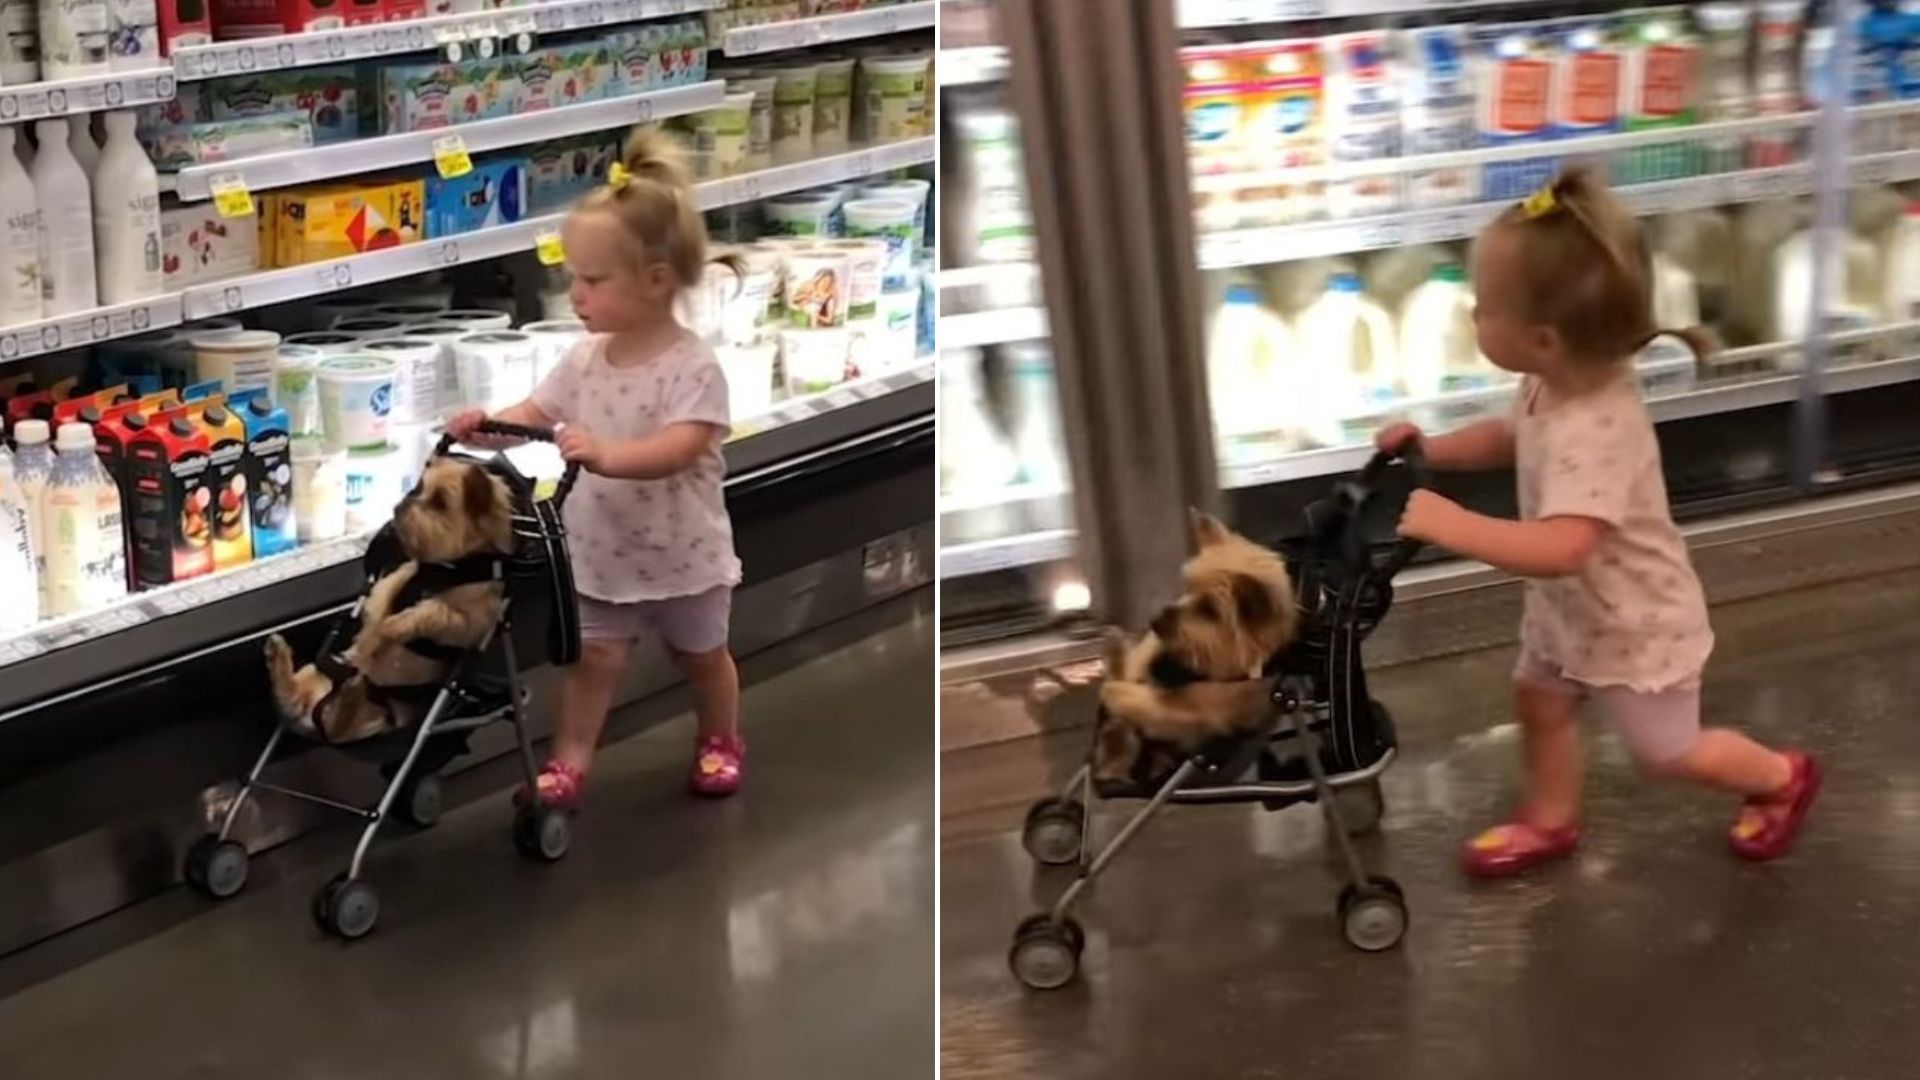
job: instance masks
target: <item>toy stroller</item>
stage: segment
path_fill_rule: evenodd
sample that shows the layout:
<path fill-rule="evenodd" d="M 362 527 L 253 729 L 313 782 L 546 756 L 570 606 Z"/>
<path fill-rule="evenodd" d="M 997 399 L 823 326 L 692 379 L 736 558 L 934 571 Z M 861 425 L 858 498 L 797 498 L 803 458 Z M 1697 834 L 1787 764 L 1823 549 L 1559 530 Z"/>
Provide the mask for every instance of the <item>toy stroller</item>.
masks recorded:
<path fill-rule="evenodd" d="M 1078 864 L 1079 875 L 1049 910 L 1029 917 L 1017 929 L 1008 959 L 1015 977 L 1033 989 L 1054 989 L 1069 983 L 1077 972 L 1085 935 L 1068 910 L 1148 819 L 1168 803 L 1259 802 L 1272 811 L 1303 801 L 1320 803 L 1342 857 L 1347 880 L 1336 910 L 1346 941 L 1365 952 L 1387 950 L 1401 942 L 1409 914 L 1400 887 L 1387 877 L 1367 874 L 1351 838 L 1376 828 L 1385 808 L 1379 779 L 1396 755 L 1391 716 L 1368 693 L 1359 647 L 1392 605 L 1392 580 L 1418 551 L 1418 543 L 1394 538 L 1405 494 L 1383 486 L 1396 457 L 1378 453 L 1358 476 L 1338 482 L 1329 496 L 1306 508 L 1304 530 L 1280 543 L 1302 612 L 1297 639 L 1264 666 L 1271 708 L 1261 725 L 1170 756 L 1151 747 L 1136 756 L 1131 774 L 1123 780 L 1094 780 L 1094 763 L 1104 711 L 1096 724 L 1094 748 L 1059 797 L 1036 802 L 1027 815 L 1022 844 L 1038 862 L 1049 865 Z M 1094 853 L 1086 807 L 1094 797 L 1147 799 L 1105 846 Z M 1412 487 L 1426 486 L 1428 474 L 1418 445 L 1410 442 L 1399 456 Z M 1152 776 L 1155 762 L 1178 761 L 1170 773 Z"/>
<path fill-rule="evenodd" d="M 535 483 L 500 454 L 476 460 L 504 481 L 513 497 L 514 552 L 498 557 L 492 573 L 505 583 L 505 613 L 480 646 L 455 658 L 450 675 L 439 685 L 416 688 L 431 703 L 417 725 L 336 747 L 362 759 L 379 762 L 388 784 L 375 807 L 365 808 L 267 782 L 261 778 L 290 729 L 284 722 L 274 730 L 219 825 L 190 849 L 185 866 L 186 879 L 204 894 L 222 899 L 236 895 L 246 884 L 249 857 L 245 845 L 229 837 L 243 805 L 254 791 L 272 792 L 353 814 L 366 822 L 347 870 L 327 884 L 314 899 L 313 912 L 322 929 L 345 939 L 360 939 L 373 929 L 379 914 L 378 892 L 360 873 L 372 840 L 391 814 L 423 829 L 437 823 L 441 812 L 440 770 L 467 751 L 467 738 L 477 729 L 502 721 L 514 725 L 529 791 L 533 789 L 537 770 L 526 722 L 529 699 L 523 685 L 522 656 L 539 656 L 559 666 L 576 661 L 580 650 L 578 607 L 560 512 L 579 474 L 570 464 L 550 499 L 539 499 Z M 570 845 L 570 825 L 566 814 L 535 801 L 518 809 L 512 829 L 516 846 L 529 858 L 550 862 L 564 857 Z M 405 558 L 391 523 L 372 538 L 363 562 L 368 587 Z M 357 629 L 365 595 L 352 612 L 332 625 L 319 655 L 332 658 Z M 490 422 L 480 429 L 489 434 L 553 442 L 551 431 Z M 443 438 L 432 456 L 447 456 L 453 449 L 452 439 Z"/>

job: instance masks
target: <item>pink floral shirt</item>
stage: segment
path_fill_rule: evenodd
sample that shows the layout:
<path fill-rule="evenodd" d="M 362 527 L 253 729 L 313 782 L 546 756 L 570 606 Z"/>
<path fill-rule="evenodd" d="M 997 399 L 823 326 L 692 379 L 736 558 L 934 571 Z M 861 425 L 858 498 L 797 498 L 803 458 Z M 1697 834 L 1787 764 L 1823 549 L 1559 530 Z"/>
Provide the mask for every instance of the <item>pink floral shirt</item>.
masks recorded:
<path fill-rule="evenodd" d="M 1523 380 L 1513 416 L 1520 514 L 1527 521 L 1567 515 L 1592 518 L 1609 526 L 1584 568 L 1576 576 L 1528 581 L 1521 636 L 1523 647 L 1571 680 L 1592 686 L 1620 686 L 1653 693 L 1696 682 L 1714 643 L 1702 588 L 1692 567 L 1684 540 L 1671 519 L 1658 443 L 1630 367 L 1602 388 L 1564 397 L 1531 375 Z"/>
<path fill-rule="evenodd" d="M 692 467 L 678 475 L 658 480 L 612 479 L 583 472 L 564 510 L 577 587 L 581 594 L 605 602 L 630 603 L 694 595 L 742 580 L 723 489 L 725 462 L 719 437 Z M 602 440 L 639 440 L 681 421 L 712 425 L 722 434 L 730 425 L 727 383 L 713 351 L 690 333 L 647 363 L 616 369 L 605 359 L 607 337 L 598 335 L 583 340 L 535 390 L 532 403 L 554 420 L 584 429 Z"/>

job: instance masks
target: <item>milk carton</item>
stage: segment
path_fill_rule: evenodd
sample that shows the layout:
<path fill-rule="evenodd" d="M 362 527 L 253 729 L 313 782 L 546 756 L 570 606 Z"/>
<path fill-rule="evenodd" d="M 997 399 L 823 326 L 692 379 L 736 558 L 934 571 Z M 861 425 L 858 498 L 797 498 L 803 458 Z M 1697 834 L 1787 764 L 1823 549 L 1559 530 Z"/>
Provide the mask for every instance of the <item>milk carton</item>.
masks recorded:
<path fill-rule="evenodd" d="M 1629 57 L 1625 127 L 1628 131 L 1686 127 L 1697 123 L 1700 98 L 1701 45 L 1689 30 L 1684 8 L 1670 7 L 1634 12 L 1625 26 Z M 1635 148 L 1617 156 L 1614 181 L 1623 184 L 1642 183 L 1698 175 L 1702 148 L 1695 139 Z"/>
<path fill-rule="evenodd" d="M 1472 33 L 1476 43 L 1479 96 L 1476 112 L 1480 145 L 1496 146 L 1553 139 L 1552 112 L 1555 59 L 1550 42 L 1531 27 L 1523 24 L 1477 26 Z M 1555 156 L 1489 163 L 1482 168 L 1482 192 L 1487 200 L 1519 200 L 1548 183 L 1560 165 Z"/>
<path fill-rule="evenodd" d="M 1328 153 L 1332 163 L 1379 160 L 1399 156 L 1402 136 L 1397 72 L 1387 32 L 1372 30 L 1331 36 L 1323 42 Z M 1341 218 L 1393 212 L 1401 205 L 1400 177 L 1385 174 L 1334 179 L 1327 188 L 1328 209 L 1332 217 Z"/>
<path fill-rule="evenodd" d="M 1401 109 L 1403 149 L 1409 156 L 1464 150 L 1475 146 L 1475 94 L 1467 53 L 1468 45 L 1464 28 L 1443 26 L 1412 29 L 1400 34 L 1397 42 L 1402 91 Z M 1415 208 L 1451 205 L 1472 201 L 1479 192 L 1481 178 L 1478 166 L 1412 172 L 1406 178 L 1407 202 Z"/>

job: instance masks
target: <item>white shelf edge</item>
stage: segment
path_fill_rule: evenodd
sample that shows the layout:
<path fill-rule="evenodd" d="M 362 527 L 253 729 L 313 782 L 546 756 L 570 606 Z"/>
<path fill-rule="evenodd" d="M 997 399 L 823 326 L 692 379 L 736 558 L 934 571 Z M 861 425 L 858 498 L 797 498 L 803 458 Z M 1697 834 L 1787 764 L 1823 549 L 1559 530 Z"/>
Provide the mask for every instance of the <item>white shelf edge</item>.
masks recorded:
<path fill-rule="evenodd" d="M 101 308 L 29 323 L 0 327 L 0 365 L 8 363 L 179 325 L 183 321 L 183 296 L 177 292 L 125 304 Z"/>
<path fill-rule="evenodd" d="M 172 59 L 182 81 L 363 60 L 436 49 L 447 42 L 511 36 L 522 32 L 551 33 L 699 13 L 719 7 L 723 0 L 551 0 L 508 8 L 379 24 L 226 42 L 180 49 Z"/>
<path fill-rule="evenodd" d="M 937 3 L 933 0 L 916 0 L 916 2 L 843 14 L 812 17 L 738 28 L 727 31 L 722 40 L 723 52 L 729 56 L 752 55 L 880 36 L 935 27 Z"/>
<path fill-rule="evenodd" d="M 700 182 L 696 187 L 701 209 L 711 210 L 823 185 L 841 182 L 917 165 L 933 163 L 937 144 L 934 137 L 927 136 L 897 142 L 851 148 L 839 153 L 781 165 L 752 173 Z"/>
<path fill-rule="evenodd" d="M 1037 306 L 994 310 L 965 314 L 940 316 L 937 345 L 942 352 L 946 351 L 1045 340 L 1050 336 L 1046 310 Z"/>
<path fill-rule="evenodd" d="M 937 502 L 938 513 L 942 517 L 1004 507 L 1016 504 L 1064 498 L 1070 494 L 1070 489 L 1063 483 L 1040 484 L 1029 481 L 1015 484 L 999 491 L 958 496 L 941 495 Z"/>
<path fill-rule="evenodd" d="M 1360 18 L 1393 15 L 1433 14 L 1482 7 L 1528 7 L 1527 0 L 1350 0 L 1180 0 L 1176 17 L 1182 29 L 1255 25 L 1335 18 Z M 1538 0 L 1531 6 L 1545 6 L 1546 0 Z"/>
<path fill-rule="evenodd" d="M 1029 262 L 1007 262 L 1003 263 L 982 263 L 970 266 L 942 268 L 937 274 L 937 288 L 942 291 L 991 286 L 998 283 L 998 279 L 1019 277 L 1037 285 L 1040 269 L 1038 264 Z"/>
<path fill-rule="evenodd" d="M 1072 558 L 1076 551 L 1077 530 L 1062 529 L 946 547 L 939 551 L 939 577 L 944 580 Z"/>
<path fill-rule="evenodd" d="M 1007 81 L 1010 73 L 1010 60 L 1005 47 L 989 45 L 943 48 L 936 55 L 935 73 L 937 85 L 943 88 L 991 84 Z"/>
<path fill-rule="evenodd" d="M 935 364 L 930 358 L 921 358 L 909 365 L 841 384 L 825 391 L 788 399 L 766 412 L 736 421 L 732 426 L 729 442 L 742 441 L 856 404 L 886 396 L 931 381 L 935 376 Z"/>
<path fill-rule="evenodd" d="M 175 97 L 177 80 L 172 68 L 163 66 L 135 71 L 0 87 L 0 125 L 29 123 L 37 120 L 91 112 L 134 107 L 169 101 Z"/>
<path fill-rule="evenodd" d="M 209 199 L 212 179 L 228 175 L 242 177 L 249 189 L 257 191 L 432 162 L 435 141 L 447 135 L 459 135 L 468 151 L 475 154 L 580 134 L 628 126 L 717 107 L 723 102 L 724 82 L 712 80 L 693 85 L 667 88 L 426 131 L 393 134 L 180 169 L 174 187 L 184 201 Z"/>

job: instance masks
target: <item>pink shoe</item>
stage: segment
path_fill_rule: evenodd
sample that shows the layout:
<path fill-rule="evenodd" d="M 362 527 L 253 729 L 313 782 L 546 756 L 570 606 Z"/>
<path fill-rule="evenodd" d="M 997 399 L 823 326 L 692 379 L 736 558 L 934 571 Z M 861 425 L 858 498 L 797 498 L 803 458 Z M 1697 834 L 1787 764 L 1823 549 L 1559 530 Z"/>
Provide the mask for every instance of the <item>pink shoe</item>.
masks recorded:
<path fill-rule="evenodd" d="M 586 776 L 583 772 L 557 760 L 550 760 L 541 768 L 533 792 L 524 784 L 515 790 L 514 799 L 516 805 L 528 805 L 532 800 L 536 790 L 540 803 L 568 813 L 578 813 L 583 803 Z"/>
<path fill-rule="evenodd" d="M 696 757 L 690 780 L 690 789 L 694 794 L 706 797 L 726 797 L 737 793 L 743 781 L 745 746 L 744 740 L 738 736 L 708 736 L 700 739 L 697 746 Z"/>
<path fill-rule="evenodd" d="M 1750 799 L 1746 801 L 1729 835 L 1730 846 L 1737 855 L 1755 861 L 1765 861 L 1783 856 L 1791 850 L 1805 819 L 1820 791 L 1823 775 L 1817 760 L 1802 751 L 1787 751 L 1785 755 L 1790 765 L 1789 783 L 1775 796 Z"/>
<path fill-rule="evenodd" d="M 1516 820 L 1487 829 L 1467 844 L 1462 851 L 1463 868 L 1472 876 L 1486 878 L 1512 876 L 1571 854 L 1578 846 L 1581 832 L 1576 824 L 1550 829 L 1537 826 L 1523 820 Z"/>

